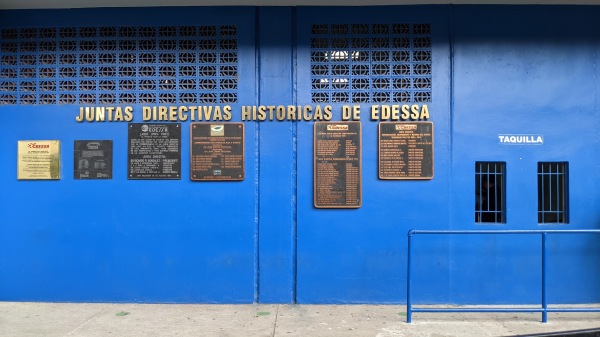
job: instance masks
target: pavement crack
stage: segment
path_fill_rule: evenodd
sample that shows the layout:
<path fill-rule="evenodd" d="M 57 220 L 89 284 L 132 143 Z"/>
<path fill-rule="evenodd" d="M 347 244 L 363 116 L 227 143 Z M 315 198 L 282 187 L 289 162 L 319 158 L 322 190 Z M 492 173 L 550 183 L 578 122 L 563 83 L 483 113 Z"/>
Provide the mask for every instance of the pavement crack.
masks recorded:
<path fill-rule="evenodd" d="M 278 318 L 278 314 L 280 305 L 277 305 L 276 307 L 276 311 L 274 323 L 273 328 L 272 337 L 275 337 L 276 330 Z"/>
<path fill-rule="evenodd" d="M 101 308 L 100 310 L 96 312 L 84 322 L 76 327 L 74 328 L 66 334 L 65 333 L 64 337 L 73 336 L 73 333 L 89 322 L 96 318 L 98 315 L 103 313 L 106 308 L 105 306 L 101 306 Z"/>

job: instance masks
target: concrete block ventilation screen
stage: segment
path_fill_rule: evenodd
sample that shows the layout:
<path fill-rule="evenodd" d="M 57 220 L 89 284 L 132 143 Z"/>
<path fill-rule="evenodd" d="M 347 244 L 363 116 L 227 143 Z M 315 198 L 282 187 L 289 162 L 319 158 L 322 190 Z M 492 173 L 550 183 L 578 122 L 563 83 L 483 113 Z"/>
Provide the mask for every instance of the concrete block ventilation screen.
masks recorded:
<path fill-rule="evenodd" d="M 238 43 L 236 26 L 184 26 L 128 27 L 119 27 L 0 28 L 0 105 L 89 104 L 137 104 L 236 103 L 238 98 Z"/>
<path fill-rule="evenodd" d="M 312 26 L 311 37 L 311 102 L 346 103 L 405 102 L 430 102 L 432 93 L 432 48 L 430 24 L 316 24 Z"/>

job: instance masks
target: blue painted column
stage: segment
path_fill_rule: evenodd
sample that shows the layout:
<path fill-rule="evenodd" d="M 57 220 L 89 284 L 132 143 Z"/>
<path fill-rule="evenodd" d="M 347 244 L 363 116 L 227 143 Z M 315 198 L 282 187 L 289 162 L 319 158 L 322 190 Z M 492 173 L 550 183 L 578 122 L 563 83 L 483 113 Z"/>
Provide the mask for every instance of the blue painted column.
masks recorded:
<path fill-rule="evenodd" d="M 296 184 L 296 162 L 295 123 L 288 121 L 279 121 L 273 120 L 258 122 L 259 152 L 259 173 L 258 266 L 258 302 L 265 303 L 295 303 Z M 289 8 L 257 8 L 258 31 L 257 54 L 259 105 L 273 106 L 294 104 L 294 41 L 293 36 L 294 10 Z"/>

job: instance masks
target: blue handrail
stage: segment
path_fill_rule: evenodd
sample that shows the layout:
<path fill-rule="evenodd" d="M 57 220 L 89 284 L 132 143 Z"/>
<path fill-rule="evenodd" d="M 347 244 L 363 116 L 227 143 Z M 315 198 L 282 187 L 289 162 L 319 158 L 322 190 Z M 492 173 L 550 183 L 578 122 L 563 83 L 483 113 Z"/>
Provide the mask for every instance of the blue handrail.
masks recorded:
<path fill-rule="evenodd" d="M 412 312 L 542 312 L 542 323 L 547 323 L 547 312 L 600 312 L 600 308 L 548 308 L 546 292 L 547 285 L 546 274 L 546 265 L 547 261 L 546 248 L 547 234 L 600 234 L 600 230 L 420 230 L 410 229 L 408 233 L 407 292 L 407 323 L 412 323 Z M 412 237 L 418 234 L 426 234 L 430 235 L 441 234 L 445 235 L 462 234 L 540 234 L 542 238 L 542 304 L 541 308 L 412 308 L 411 288 L 412 252 L 411 245 Z"/>

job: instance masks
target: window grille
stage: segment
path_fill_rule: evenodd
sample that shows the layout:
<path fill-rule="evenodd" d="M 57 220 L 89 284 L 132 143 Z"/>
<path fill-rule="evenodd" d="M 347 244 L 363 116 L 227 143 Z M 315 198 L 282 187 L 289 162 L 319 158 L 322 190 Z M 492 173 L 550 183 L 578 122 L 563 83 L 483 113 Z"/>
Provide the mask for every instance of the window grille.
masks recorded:
<path fill-rule="evenodd" d="M 430 102 L 432 93 L 432 49 L 430 24 L 317 24 L 312 26 L 311 37 L 311 98 L 313 103 L 357 103 L 388 102 Z"/>
<path fill-rule="evenodd" d="M 538 162 L 538 223 L 568 223 L 568 162 Z"/>
<path fill-rule="evenodd" d="M 238 96 L 238 32 L 236 26 L 163 26 L 133 27 L 85 27 L 7 28 L 0 29 L 0 105 L 69 104 L 104 104 L 169 103 L 236 103 Z M 212 82 L 211 87 L 198 84 Z"/>
<path fill-rule="evenodd" d="M 480 223 L 502 223 L 506 222 L 505 209 L 505 183 L 506 171 L 504 162 L 476 162 L 475 173 L 475 194 L 476 198 L 475 209 L 475 222 Z"/>

